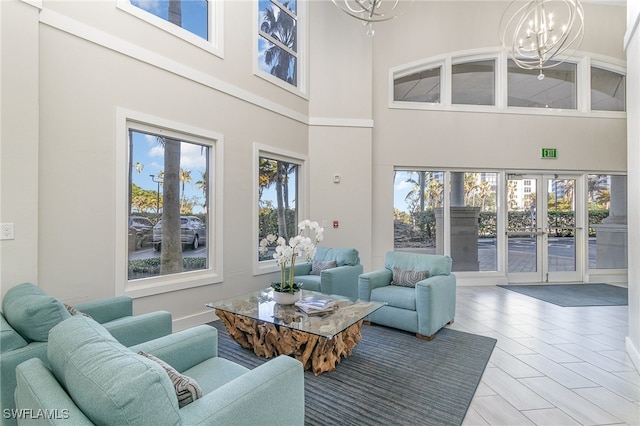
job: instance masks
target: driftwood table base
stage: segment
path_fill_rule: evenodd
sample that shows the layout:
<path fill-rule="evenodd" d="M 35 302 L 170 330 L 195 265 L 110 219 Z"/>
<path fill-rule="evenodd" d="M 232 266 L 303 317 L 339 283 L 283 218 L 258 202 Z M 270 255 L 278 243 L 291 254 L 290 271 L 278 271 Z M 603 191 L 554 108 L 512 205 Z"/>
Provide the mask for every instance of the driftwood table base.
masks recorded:
<path fill-rule="evenodd" d="M 216 309 L 215 313 L 223 322 L 231 338 L 245 348 L 252 349 L 256 355 L 267 358 L 283 355 L 290 355 L 302 362 L 305 370 L 311 369 L 314 375 L 318 375 L 324 372 L 333 371 L 342 358 L 351 355 L 352 349 L 361 341 L 361 326 L 364 321 L 360 320 L 330 339 L 303 331 L 260 321 L 244 316 Z"/>

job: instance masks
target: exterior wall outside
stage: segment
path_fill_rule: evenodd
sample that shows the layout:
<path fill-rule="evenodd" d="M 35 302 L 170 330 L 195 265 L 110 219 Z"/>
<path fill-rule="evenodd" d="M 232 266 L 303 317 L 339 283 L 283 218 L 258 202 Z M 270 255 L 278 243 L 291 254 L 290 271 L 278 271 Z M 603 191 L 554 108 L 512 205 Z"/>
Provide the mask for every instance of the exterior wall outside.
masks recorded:
<path fill-rule="evenodd" d="M 640 265 L 636 259 L 640 259 L 640 214 L 640 172 L 638 165 L 640 161 L 640 98 L 636 96 L 628 96 L 628 118 L 627 122 L 628 130 L 627 150 L 628 154 L 628 212 L 634 212 L 628 215 L 628 239 L 629 255 L 628 268 L 629 310 L 629 333 L 627 339 L 627 352 L 640 372 Z M 628 78 L 628 84 L 627 93 L 632 94 L 640 94 L 640 34 L 638 27 L 640 20 L 640 2 L 628 2 L 627 25 L 628 30 L 625 39 L 625 44 L 627 56 Z"/>

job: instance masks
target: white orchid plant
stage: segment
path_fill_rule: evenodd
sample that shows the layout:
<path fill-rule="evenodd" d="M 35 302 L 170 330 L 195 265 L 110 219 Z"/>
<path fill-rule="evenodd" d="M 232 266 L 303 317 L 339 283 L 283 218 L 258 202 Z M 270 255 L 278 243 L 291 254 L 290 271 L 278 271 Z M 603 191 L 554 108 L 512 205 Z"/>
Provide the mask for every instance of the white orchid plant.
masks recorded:
<path fill-rule="evenodd" d="M 300 289 L 300 285 L 294 282 L 294 266 L 298 257 L 311 261 L 315 255 L 316 251 L 316 246 L 323 238 L 323 229 L 317 222 L 306 219 L 302 221 L 298 224 L 298 235 L 290 238 L 288 243 L 283 237 L 279 237 L 273 234 L 268 234 L 260 243 L 260 251 L 262 255 L 266 254 L 269 248 L 276 244 L 275 251 L 273 257 L 281 270 L 281 282 L 272 284 L 273 289 L 281 292 L 294 293 Z M 290 268 L 287 275 L 287 267 Z M 313 238 L 309 235 L 313 234 Z"/>

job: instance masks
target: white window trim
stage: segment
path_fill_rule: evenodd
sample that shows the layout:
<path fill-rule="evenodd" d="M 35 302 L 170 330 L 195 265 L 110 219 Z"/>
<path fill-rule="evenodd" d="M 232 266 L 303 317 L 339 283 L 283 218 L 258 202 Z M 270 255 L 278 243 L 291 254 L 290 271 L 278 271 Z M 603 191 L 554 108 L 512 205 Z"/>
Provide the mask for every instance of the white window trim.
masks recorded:
<path fill-rule="evenodd" d="M 626 112 L 614 111 L 599 111 L 590 109 L 590 67 L 594 66 L 613 71 L 626 75 L 626 62 L 612 57 L 584 52 L 577 52 L 566 62 L 571 62 L 577 65 L 576 83 L 577 87 L 577 109 L 568 109 L 511 107 L 507 106 L 507 55 L 501 47 L 491 49 L 477 49 L 453 52 L 447 54 L 434 56 L 398 66 L 389 69 L 388 78 L 388 108 L 393 109 L 470 112 L 521 114 L 526 115 L 548 115 L 559 116 L 611 118 L 626 119 Z M 451 104 L 451 65 L 465 62 L 496 59 L 496 106 Z M 425 69 L 430 69 L 442 65 L 440 103 L 410 102 L 394 101 L 393 94 L 394 79 L 408 75 Z"/>
<path fill-rule="evenodd" d="M 115 295 L 127 295 L 135 298 L 223 282 L 223 210 L 224 142 L 222 134 L 138 112 L 117 107 L 116 116 L 116 142 L 115 231 Z M 127 244 L 128 214 L 127 187 L 128 183 L 129 145 L 129 128 L 148 129 L 155 133 L 160 133 L 200 143 L 209 146 L 210 164 L 213 169 L 210 173 L 208 186 L 210 203 L 215 207 L 209 211 L 210 217 L 207 229 L 208 269 L 133 280 L 128 280 L 128 248 Z"/>
<path fill-rule="evenodd" d="M 307 1 L 297 1 L 297 44 L 298 50 L 296 55 L 297 59 L 297 87 L 290 84 L 260 69 L 258 61 L 258 38 L 260 37 L 259 22 L 260 17 L 258 0 L 254 0 L 253 5 L 253 53 L 253 74 L 281 88 L 308 100 L 308 72 L 309 74 L 308 59 L 309 44 L 307 33 L 308 24 Z"/>
<path fill-rule="evenodd" d="M 169 22 L 142 9 L 131 4 L 129 0 L 116 0 L 117 4 L 117 8 L 171 34 L 221 58 L 224 57 L 223 39 L 224 29 L 224 13 L 222 0 L 208 0 L 209 5 L 208 10 L 208 30 L 209 40 L 206 40 L 187 30 Z"/>
<path fill-rule="evenodd" d="M 253 175 L 254 189 L 253 199 L 255 199 L 253 211 L 253 232 L 251 236 L 251 243 L 250 247 L 254 248 L 250 254 L 253 258 L 253 275 L 259 275 L 272 273 L 280 270 L 276 264 L 275 260 L 258 261 L 258 244 L 259 226 L 258 222 L 259 208 L 258 202 L 259 198 L 258 188 L 259 174 L 259 161 L 260 157 L 267 157 L 272 159 L 281 160 L 297 164 L 299 168 L 297 188 L 298 192 L 298 198 L 296 201 L 296 206 L 298 214 L 298 219 L 302 220 L 308 216 L 308 192 L 308 157 L 305 155 L 271 146 L 258 143 L 254 143 Z"/>

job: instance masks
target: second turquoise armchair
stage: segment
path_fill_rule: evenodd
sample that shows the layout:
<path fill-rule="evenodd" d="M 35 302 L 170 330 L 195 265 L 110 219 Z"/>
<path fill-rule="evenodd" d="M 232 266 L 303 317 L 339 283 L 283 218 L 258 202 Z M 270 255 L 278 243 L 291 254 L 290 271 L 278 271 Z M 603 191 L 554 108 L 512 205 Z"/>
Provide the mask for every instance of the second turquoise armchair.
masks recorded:
<path fill-rule="evenodd" d="M 355 300 L 358 296 L 358 277 L 363 271 L 363 266 L 360 264 L 359 253 L 355 248 L 337 248 L 317 247 L 316 253 L 312 262 L 299 263 L 295 265 L 294 269 L 295 277 L 295 282 L 303 284 L 303 289 L 321 292 L 326 294 L 341 295 Z M 312 274 L 314 262 L 336 262 L 335 266 L 320 271 L 319 274 Z"/>

